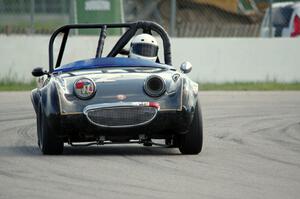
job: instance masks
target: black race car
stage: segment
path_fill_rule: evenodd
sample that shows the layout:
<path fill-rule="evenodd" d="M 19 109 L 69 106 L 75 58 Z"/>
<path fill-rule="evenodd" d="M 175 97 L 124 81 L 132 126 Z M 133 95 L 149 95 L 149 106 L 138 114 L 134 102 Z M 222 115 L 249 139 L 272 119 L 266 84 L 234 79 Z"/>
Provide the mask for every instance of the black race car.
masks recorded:
<path fill-rule="evenodd" d="M 79 24 L 63 26 L 54 32 L 50 39 L 49 46 L 49 70 L 45 71 L 41 68 L 35 68 L 32 72 L 33 76 L 38 77 L 38 87 L 32 91 L 31 98 L 36 115 L 38 144 L 43 154 L 62 154 L 65 143 L 75 146 L 87 146 L 95 144 L 99 145 L 117 143 L 139 143 L 149 146 L 156 144 L 151 139 L 165 139 L 164 147 L 178 147 L 182 154 L 198 154 L 202 148 L 203 136 L 201 111 L 198 96 L 198 84 L 189 79 L 185 73 L 189 73 L 192 68 L 191 63 L 185 62 L 180 66 L 182 70 L 178 71 L 172 66 L 170 40 L 164 29 L 156 23 L 147 21 L 139 21 L 134 23 L 110 24 Z M 66 65 L 60 65 L 69 33 L 72 29 L 98 29 L 100 34 L 95 58 L 77 61 Z M 125 57 L 129 51 L 123 48 L 139 30 L 149 34 L 156 32 L 163 40 L 164 64 L 157 58 L 156 62 Z M 126 30 L 105 58 L 101 56 L 107 28 L 121 28 Z M 57 34 L 63 34 L 62 41 L 55 65 L 53 61 L 53 44 Z"/>

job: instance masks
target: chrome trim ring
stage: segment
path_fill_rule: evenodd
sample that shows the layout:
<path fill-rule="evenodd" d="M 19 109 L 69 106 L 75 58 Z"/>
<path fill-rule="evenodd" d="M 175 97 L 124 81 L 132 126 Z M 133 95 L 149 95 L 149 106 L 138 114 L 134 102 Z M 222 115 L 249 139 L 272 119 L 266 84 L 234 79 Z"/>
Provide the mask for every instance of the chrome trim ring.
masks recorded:
<path fill-rule="evenodd" d="M 78 78 L 75 82 L 74 80 L 73 88 L 73 92 L 76 97 L 82 100 L 86 100 L 90 99 L 95 96 L 96 92 L 97 92 L 97 88 L 95 83 L 92 79 L 84 77 L 82 78 Z M 94 90 L 92 94 L 86 97 L 80 96 L 76 93 L 76 89 L 75 86 L 78 81 L 80 81 L 81 80 L 87 80 L 91 82 L 94 88 Z"/>
<path fill-rule="evenodd" d="M 147 95 L 151 97 L 159 97 L 163 95 L 166 91 L 166 85 L 165 80 L 161 77 L 157 75 L 152 75 L 148 77 L 147 77 L 145 81 L 144 82 L 144 90 Z M 153 90 L 149 88 L 148 82 L 153 79 L 155 78 L 160 79 L 158 80 L 162 82 L 162 88 L 158 91 Z"/>

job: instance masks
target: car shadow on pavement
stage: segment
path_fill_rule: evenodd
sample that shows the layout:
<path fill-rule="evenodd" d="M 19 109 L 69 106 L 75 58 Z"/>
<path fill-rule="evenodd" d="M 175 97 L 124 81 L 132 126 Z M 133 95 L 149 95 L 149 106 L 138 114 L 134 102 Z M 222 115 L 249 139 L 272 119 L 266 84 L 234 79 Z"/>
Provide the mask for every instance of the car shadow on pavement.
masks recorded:
<path fill-rule="evenodd" d="M 112 146 L 101 146 L 79 147 L 73 147 L 65 146 L 64 150 L 63 155 L 100 155 L 98 156 L 104 155 L 113 156 L 113 155 L 117 156 L 122 155 L 154 155 L 152 156 L 161 155 L 180 155 L 180 154 L 179 150 L 174 148 L 158 147 L 154 146 L 150 147 L 138 146 L 118 145 L 119 146 L 116 145 Z"/>
<path fill-rule="evenodd" d="M 26 156 L 38 156 L 42 154 L 39 149 L 38 146 L 28 145 L 17 145 L 13 146 L 0 146 L 0 157 L 9 156 L 21 156 L 19 155 Z"/>
<path fill-rule="evenodd" d="M 126 155 L 131 156 L 147 155 L 152 156 L 161 156 L 168 155 L 166 156 L 175 155 L 181 155 L 178 149 L 174 148 L 158 147 L 156 146 L 148 147 L 136 145 L 137 146 L 125 145 L 115 145 L 111 146 L 99 146 L 77 147 L 65 146 L 62 156 L 76 156 L 80 155 L 85 156 L 122 156 Z M 15 146 L 0 146 L 0 156 L 17 156 L 21 155 L 24 156 L 38 156 L 43 155 L 38 146 L 32 145 L 17 145 Z"/>

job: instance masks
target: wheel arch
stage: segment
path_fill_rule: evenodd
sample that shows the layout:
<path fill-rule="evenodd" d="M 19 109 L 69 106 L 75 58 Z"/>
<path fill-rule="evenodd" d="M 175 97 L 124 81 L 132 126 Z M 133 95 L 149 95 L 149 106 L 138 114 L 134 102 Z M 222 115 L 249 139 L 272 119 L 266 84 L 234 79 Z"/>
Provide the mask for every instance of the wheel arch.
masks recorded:
<path fill-rule="evenodd" d="M 50 81 L 45 87 L 40 90 L 41 94 L 41 97 L 40 97 L 42 108 L 44 109 L 44 113 L 48 116 L 53 114 L 55 115 L 59 115 L 60 113 L 60 106 L 58 92 L 55 82 L 56 81 Z"/>
<path fill-rule="evenodd" d="M 30 94 L 32 104 L 33 104 L 34 109 L 36 114 L 38 113 L 38 108 L 40 100 L 40 95 L 38 89 L 36 88 L 37 89 L 33 89 L 31 92 L 31 96 Z"/>
<path fill-rule="evenodd" d="M 54 80 L 50 80 L 50 82 L 44 87 L 40 90 L 40 103 L 42 111 L 42 115 L 43 113 L 47 119 L 49 124 L 58 131 L 60 131 L 60 107 L 59 96 L 56 84 Z"/>
<path fill-rule="evenodd" d="M 190 78 L 184 77 L 182 80 L 183 88 L 182 93 L 183 91 L 182 98 L 182 104 L 183 108 L 187 110 L 187 111 L 192 113 L 195 111 L 196 105 L 198 101 L 199 96 L 198 95 L 198 84 L 189 79 Z"/>

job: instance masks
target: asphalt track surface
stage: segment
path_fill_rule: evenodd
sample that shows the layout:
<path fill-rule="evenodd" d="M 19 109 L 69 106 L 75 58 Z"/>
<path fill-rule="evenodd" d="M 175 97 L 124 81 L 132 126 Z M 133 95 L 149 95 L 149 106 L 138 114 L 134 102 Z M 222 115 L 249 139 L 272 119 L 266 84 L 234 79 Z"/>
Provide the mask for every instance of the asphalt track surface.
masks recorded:
<path fill-rule="evenodd" d="M 20 198 L 24 199 L 41 198 L 145 198 L 261 198 L 300 198 L 300 92 L 200 92 L 201 102 L 204 120 L 204 145 L 203 152 L 199 155 L 181 155 L 178 150 L 158 147 L 146 147 L 138 145 L 120 145 L 80 148 L 66 147 L 63 155 L 57 156 L 45 156 L 40 153 L 36 143 L 36 134 L 35 117 L 29 96 L 29 92 L 0 92 L 0 198 Z"/>

